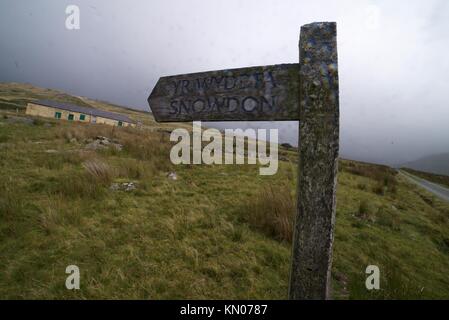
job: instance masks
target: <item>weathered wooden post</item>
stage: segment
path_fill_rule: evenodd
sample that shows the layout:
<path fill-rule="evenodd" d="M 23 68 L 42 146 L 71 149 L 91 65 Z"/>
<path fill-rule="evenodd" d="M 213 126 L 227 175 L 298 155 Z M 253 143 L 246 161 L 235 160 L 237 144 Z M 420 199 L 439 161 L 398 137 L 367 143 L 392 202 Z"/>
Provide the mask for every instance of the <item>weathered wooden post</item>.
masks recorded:
<path fill-rule="evenodd" d="M 330 23 L 312 23 L 301 27 L 299 46 L 300 55 L 299 70 L 300 114 L 299 137 L 299 158 L 298 200 L 292 252 L 292 261 L 289 292 L 289 299 L 329 299 L 334 224 L 335 220 L 337 173 L 339 142 L 339 96 L 336 33 L 336 23 Z"/>
<path fill-rule="evenodd" d="M 300 121 L 299 130 L 300 153 L 298 191 L 298 204 L 294 234 L 289 295 L 290 299 L 323 299 L 328 298 L 336 201 L 335 197 L 337 168 L 337 158 L 339 146 L 339 103 L 336 35 L 336 23 L 310 23 L 301 28 L 299 64 L 284 64 L 213 71 L 164 77 L 160 78 L 150 95 L 148 101 L 156 120 L 160 122 L 213 121 Z"/>

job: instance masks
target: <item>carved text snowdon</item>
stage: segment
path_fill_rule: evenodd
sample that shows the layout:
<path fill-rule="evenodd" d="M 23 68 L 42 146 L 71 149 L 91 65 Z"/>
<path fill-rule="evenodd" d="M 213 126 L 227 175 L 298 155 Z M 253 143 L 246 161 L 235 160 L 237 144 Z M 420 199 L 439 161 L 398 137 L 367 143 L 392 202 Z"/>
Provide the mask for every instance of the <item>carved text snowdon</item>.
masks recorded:
<path fill-rule="evenodd" d="M 247 112 L 272 112 L 276 107 L 277 96 L 273 94 L 267 97 L 265 96 L 216 96 L 217 94 L 230 92 L 235 90 L 260 89 L 263 85 L 267 85 L 271 88 L 277 88 L 275 79 L 272 71 L 266 71 L 264 72 L 254 72 L 250 74 L 244 74 L 228 76 L 222 75 L 203 77 L 192 79 L 179 79 L 171 82 L 173 90 L 172 96 L 174 97 L 170 102 L 170 114 L 190 113 L 201 112 L 236 112 L 240 111 Z M 204 93 L 212 89 L 215 93 L 215 96 L 209 97 L 182 98 L 182 96 L 193 92 Z"/>
<path fill-rule="evenodd" d="M 160 78 L 148 99 L 155 117 L 157 121 L 193 121 L 197 120 L 206 121 L 251 120 L 298 120 L 298 90 L 297 86 L 298 72 L 298 66 L 294 64 L 277 65 L 241 68 L 179 75 Z"/>

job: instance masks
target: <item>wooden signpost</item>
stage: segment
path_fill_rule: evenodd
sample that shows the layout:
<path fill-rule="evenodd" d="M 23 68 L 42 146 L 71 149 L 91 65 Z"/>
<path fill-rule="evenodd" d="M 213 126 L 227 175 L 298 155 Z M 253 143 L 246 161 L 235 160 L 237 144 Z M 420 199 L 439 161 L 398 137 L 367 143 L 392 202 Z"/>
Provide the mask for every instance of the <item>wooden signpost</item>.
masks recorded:
<path fill-rule="evenodd" d="M 319 22 L 301 26 L 299 49 L 299 64 L 286 64 L 215 71 L 180 75 L 160 78 L 148 99 L 149 104 L 156 120 L 160 122 L 203 121 L 270 121 L 299 120 L 299 168 L 297 200 L 297 208 L 293 239 L 289 294 L 289 299 L 329 299 L 333 239 L 336 205 L 337 161 L 339 146 L 339 93 L 336 36 L 336 22 Z"/>
<path fill-rule="evenodd" d="M 278 65 L 233 69 L 164 77 L 160 78 L 150 96 L 148 100 L 156 120 L 160 122 L 169 121 L 192 121 L 196 120 L 207 121 L 280 120 L 298 120 L 298 64 L 283 64 Z"/>

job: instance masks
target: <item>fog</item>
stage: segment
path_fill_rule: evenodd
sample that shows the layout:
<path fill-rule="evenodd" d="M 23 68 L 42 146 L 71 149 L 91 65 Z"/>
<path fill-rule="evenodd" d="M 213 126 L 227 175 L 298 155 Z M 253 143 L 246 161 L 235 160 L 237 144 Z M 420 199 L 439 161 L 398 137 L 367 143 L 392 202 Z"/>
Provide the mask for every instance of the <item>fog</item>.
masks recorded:
<path fill-rule="evenodd" d="M 300 25 L 316 21 L 337 21 L 340 87 L 341 131 L 341 155 L 347 158 L 392 164 L 416 159 L 421 156 L 449 151 L 449 1 L 439 1 L 261 1 L 194 1 L 190 0 L 130 1 L 0 1 L 0 82 L 24 82 L 103 100 L 148 111 L 147 98 L 159 76 L 250 66 L 297 62 Z M 208 124 L 222 128 L 226 126 L 279 128 L 281 142 L 297 143 L 297 123 L 290 122 Z M 71 3 L 80 7 L 80 30 L 68 30 L 65 25 L 66 16 L 65 9 Z"/>

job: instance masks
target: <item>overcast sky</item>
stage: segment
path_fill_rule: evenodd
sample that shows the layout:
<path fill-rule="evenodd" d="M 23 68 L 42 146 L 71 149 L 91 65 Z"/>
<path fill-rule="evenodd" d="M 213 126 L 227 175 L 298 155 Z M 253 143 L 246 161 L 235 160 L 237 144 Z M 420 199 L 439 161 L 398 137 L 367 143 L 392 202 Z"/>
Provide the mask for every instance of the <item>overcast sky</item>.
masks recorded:
<path fill-rule="evenodd" d="M 337 21 L 340 87 L 341 129 L 341 153 L 344 157 L 383 163 L 397 163 L 415 159 L 428 154 L 449 152 L 449 1 L 360 1 L 288 1 L 284 0 L 224 1 L 161 0 L 131 1 L 37 1 L 0 0 L 0 82 L 25 82 L 142 109 L 149 109 L 146 100 L 159 76 L 250 66 L 297 62 L 300 25 L 316 21 Z M 252 126 L 279 127 L 281 140 L 293 143 L 297 142 L 297 123 L 251 123 Z M 66 7 L 72 3 L 80 7 L 80 30 L 66 30 Z"/>

